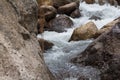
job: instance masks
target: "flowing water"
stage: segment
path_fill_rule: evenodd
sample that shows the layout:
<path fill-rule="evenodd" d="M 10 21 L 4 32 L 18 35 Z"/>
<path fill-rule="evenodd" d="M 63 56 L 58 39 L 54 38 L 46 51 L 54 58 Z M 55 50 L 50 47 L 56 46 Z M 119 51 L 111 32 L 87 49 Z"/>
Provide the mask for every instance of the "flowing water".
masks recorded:
<path fill-rule="evenodd" d="M 73 28 L 69 29 L 67 29 L 67 32 L 60 33 L 54 32 L 46 31 L 42 34 L 45 40 L 49 40 L 51 42 L 55 44 L 52 49 L 49 50 L 44 53 L 44 59 L 47 65 L 51 71 L 57 79 L 58 80 L 78 80 L 79 77 L 82 76 L 89 78 L 89 80 L 100 80 L 99 74 L 100 74 L 99 70 L 96 69 L 88 66 L 86 67 L 78 66 L 71 63 L 70 64 L 70 59 L 71 59 L 84 50 L 92 41 L 93 40 L 76 41 L 68 42 L 68 41 L 70 38 L 74 29 L 79 26 L 84 24 L 90 21 L 92 21 L 96 24 L 99 29 L 104 25 L 111 21 L 120 16 L 120 10 L 116 7 L 108 5 L 99 6 L 98 4 L 94 4 L 90 5 L 86 4 L 83 2 L 84 3 L 80 3 L 80 9 L 83 17 L 74 19 L 70 18 L 73 20 L 74 24 Z M 102 18 L 100 19 L 102 20 L 89 20 L 90 17 L 94 15 Z M 38 38 L 42 36 L 40 35 L 38 35 Z"/>

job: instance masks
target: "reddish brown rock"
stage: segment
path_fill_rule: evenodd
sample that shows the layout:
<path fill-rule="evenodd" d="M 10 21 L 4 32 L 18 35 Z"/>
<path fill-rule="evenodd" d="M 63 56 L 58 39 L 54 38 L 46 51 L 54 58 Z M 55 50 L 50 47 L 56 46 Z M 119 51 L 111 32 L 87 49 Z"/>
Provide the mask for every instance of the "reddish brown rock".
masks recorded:
<path fill-rule="evenodd" d="M 52 0 L 53 4 L 53 6 L 57 9 L 61 6 L 63 6 L 72 2 L 76 2 L 78 5 L 79 8 L 79 0 Z"/>
<path fill-rule="evenodd" d="M 47 22 L 56 17 L 57 11 L 54 7 L 46 5 L 43 5 L 39 7 L 39 18 L 43 17 L 44 15 L 46 22 L 47 20 Z"/>
<path fill-rule="evenodd" d="M 63 14 L 65 14 L 70 15 L 75 9 L 76 11 L 77 6 L 76 2 L 72 2 L 72 3 L 67 4 L 59 7 L 58 9 L 58 13 Z"/>

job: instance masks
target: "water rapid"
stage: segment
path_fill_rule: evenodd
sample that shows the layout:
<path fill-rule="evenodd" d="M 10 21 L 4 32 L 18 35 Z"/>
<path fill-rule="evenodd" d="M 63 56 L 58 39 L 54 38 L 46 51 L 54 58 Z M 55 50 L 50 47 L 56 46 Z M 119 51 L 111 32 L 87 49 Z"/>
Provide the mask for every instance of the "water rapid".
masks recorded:
<path fill-rule="evenodd" d="M 82 76 L 89 78 L 89 80 L 100 80 L 99 74 L 100 74 L 99 70 L 96 69 L 88 66 L 86 67 L 78 67 L 78 66 L 71 63 L 70 64 L 70 59 L 72 58 L 84 50 L 92 41 L 93 40 L 76 41 L 68 42 L 68 41 L 70 38 L 74 29 L 79 26 L 84 24 L 90 21 L 92 21 L 96 24 L 99 29 L 104 25 L 111 21 L 120 16 L 120 9 L 117 8 L 119 7 L 116 7 L 108 5 L 103 5 L 101 6 L 97 4 L 87 4 L 83 2 L 84 3 L 80 3 L 80 7 L 79 7 L 81 11 L 82 17 L 74 19 L 70 18 L 73 20 L 74 24 L 74 25 L 71 29 L 67 29 L 67 32 L 59 33 L 52 31 L 46 31 L 42 34 L 44 37 L 44 39 L 49 41 L 53 43 L 55 43 L 54 44 L 53 48 L 49 50 L 44 53 L 44 59 L 47 65 L 51 71 L 57 79 L 58 80 L 78 80 L 79 77 Z M 88 19 L 92 16 L 94 15 L 101 18 L 101 20 L 90 20 Z M 42 36 L 40 35 L 38 35 L 38 38 Z"/>

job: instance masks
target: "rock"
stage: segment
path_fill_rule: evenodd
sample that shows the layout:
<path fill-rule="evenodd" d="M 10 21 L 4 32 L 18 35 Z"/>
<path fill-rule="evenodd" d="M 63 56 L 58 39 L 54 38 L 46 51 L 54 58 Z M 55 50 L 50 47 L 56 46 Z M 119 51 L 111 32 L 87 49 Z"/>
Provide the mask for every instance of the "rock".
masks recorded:
<path fill-rule="evenodd" d="M 37 32 L 35 31 L 37 27 L 35 27 L 37 24 L 37 8 L 36 4 L 34 0 L 1 0 L 0 3 L 1 8 L 0 11 L 0 80 L 54 80 L 54 78 L 46 66 L 44 61 L 43 59 L 43 55 L 41 51 L 40 47 L 35 34 Z"/>
<path fill-rule="evenodd" d="M 119 6 L 120 4 L 120 0 L 116 0 L 118 4 Z"/>
<path fill-rule="evenodd" d="M 110 5 L 114 5 L 117 6 L 118 4 L 116 0 L 108 0 L 108 3 L 110 3 Z"/>
<path fill-rule="evenodd" d="M 105 0 L 98 0 L 98 2 L 100 5 L 104 5 L 105 4 Z"/>
<path fill-rule="evenodd" d="M 88 19 L 97 20 L 101 20 L 101 18 L 97 16 L 94 15 L 92 16 Z"/>
<path fill-rule="evenodd" d="M 105 33 L 100 36 L 87 47 L 83 52 L 78 55 L 73 59 L 71 60 L 72 62 L 77 64 L 81 64 L 85 66 L 91 66 L 97 68 L 101 71 L 101 80 L 119 80 L 120 78 L 119 73 L 120 75 L 120 22 L 118 22 L 111 30 Z"/>
<path fill-rule="evenodd" d="M 54 46 L 54 44 L 48 41 L 43 39 L 40 39 L 38 40 L 40 45 L 42 49 L 42 51 L 50 49 Z"/>
<path fill-rule="evenodd" d="M 72 2 L 76 2 L 78 5 L 79 8 L 79 0 L 52 0 L 53 4 L 53 6 L 57 9 L 61 6 L 63 6 Z"/>
<path fill-rule="evenodd" d="M 53 4 L 52 0 L 37 0 L 39 6 L 40 5 L 53 5 Z"/>
<path fill-rule="evenodd" d="M 43 6 L 40 6 L 39 11 L 39 17 L 40 19 L 43 15 L 44 16 L 46 21 L 48 22 L 52 19 L 56 17 L 57 11 L 54 7 L 45 5 L 41 5 Z"/>
<path fill-rule="evenodd" d="M 77 9 L 73 11 L 70 15 L 72 18 L 78 18 L 82 15 L 81 14 L 79 9 Z"/>
<path fill-rule="evenodd" d="M 65 14 L 70 15 L 75 9 L 76 11 L 77 6 L 76 2 L 72 2 L 72 3 L 67 4 L 59 7 L 58 9 L 58 13 L 61 14 Z"/>
<path fill-rule="evenodd" d="M 95 0 L 82 0 L 84 1 L 88 4 L 92 4 L 95 3 Z"/>
<path fill-rule="evenodd" d="M 66 4 L 69 4 L 71 2 L 67 0 L 51 0 L 53 1 L 53 6 L 57 9 L 59 9 L 57 8 Z"/>
<path fill-rule="evenodd" d="M 83 25 L 82 26 L 77 28 L 74 30 L 72 35 L 69 41 L 73 41 L 84 40 L 88 39 L 93 38 L 93 37 L 96 33 L 98 30 L 98 29 L 94 23 L 92 22 L 88 22 L 87 24 Z"/>
<path fill-rule="evenodd" d="M 38 19 L 37 27 L 38 33 L 39 35 L 39 33 L 43 33 L 44 31 L 44 27 L 47 23 L 44 17 L 42 17 Z"/>
<path fill-rule="evenodd" d="M 120 22 L 120 18 L 118 18 L 109 23 L 105 25 L 99 30 L 98 31 L 95 35 L 94 39 L 95 38 L 96 38 L 102 34 L 103 33 L 108 31 L 118 22 Z"/>
<path fill-rule="evenodd" d="M 116 0 L 98 0 L 98 3 L 101 5 L 105 5 L 103 4 L 107 3 L 111 5 L 117 6 L 118 4 Z"/>
<path fill-rule="evenodd" d="M 71 28 L 71 27 L 73 24 L 72 20 L 67 16 L 65 15 L 60 15 L 55 18 L 56 19 L 51 20 L 45 28 L 45 30 L 53 31 L 60 32 L 64 32 L 65 30 L 65 28 Z"/>

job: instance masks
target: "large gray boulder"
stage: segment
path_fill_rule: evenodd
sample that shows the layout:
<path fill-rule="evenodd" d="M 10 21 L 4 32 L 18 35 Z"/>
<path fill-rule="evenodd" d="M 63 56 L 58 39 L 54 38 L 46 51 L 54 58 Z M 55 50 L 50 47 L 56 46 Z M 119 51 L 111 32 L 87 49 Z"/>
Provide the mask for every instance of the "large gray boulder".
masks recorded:
<path fill-rule="evenodd" d="M 87 47 L 88 48 L 83 51 L 83 52 L 73 59 L 72 58 L 72 62 L 76 63 L 77 64 L 81 64 L 85 66 L 92 66 L 99 69 L 101 72 L 101 80 L 120 80 L 120 75 L 119 77 L 120 73 L 120 22 L 118 22 L 112 29 L 103 34 L 99 37 Z"/>
<path fill-rule="evenodd" d="M 60 15 L 58 16 L 52 20 L 46 25 L 45 26 L 45 30 L 51 31 L 60 32 L 58 33 L 66 31 L 66 28 L 71 28 L 73 26 L 73 22 L 68 16 L 64 15 Z"/>
<path fill-rule="evenodd" d="M 41 52 L 41 47 L 40 49 L 39 44 L 35 35 L 36 31 L 37 19 L 37 14 L 36 16 L 37 11 L 37 7 L 35 2 L 33 1 L 35 0 L 1 0 L 0 3 L 0 80 L 55 80 L 46 66 L 44 60 L 43 61 L 43 56 Z"/>

